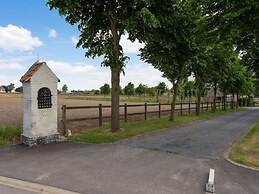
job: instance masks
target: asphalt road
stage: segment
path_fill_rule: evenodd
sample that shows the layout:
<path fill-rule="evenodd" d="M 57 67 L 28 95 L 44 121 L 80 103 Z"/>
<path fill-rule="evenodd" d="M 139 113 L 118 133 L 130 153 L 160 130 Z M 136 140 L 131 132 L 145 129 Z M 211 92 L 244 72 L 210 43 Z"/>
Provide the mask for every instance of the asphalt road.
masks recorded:
<path fill-rule="evenodd" d="M 207 121 L 195 123 L 191 125 L 162 131 L 131 139 L 121 143 L 98 145 L 66 142 L 29 148 L 22 145 L 0 147 L 0 175 L 4 176 L 42 184 L 83 193 L 96 194 L 131 194 L 135 193 L 148 194 L 196 194 L 205 193 L 205 185 L 207 181 L 209 169 L 214 167 L 215 171 L 215 180 L 216 194 L 255 194 L 259 193 L 259 171 L 254 171 L 236 166 L 226 161 L 222 156 L 224 151 L 235 141 L 248 130 L 259 117 L 259 108 L 253 108 L 222 117 L 218 117 Z"/>
<path fill-rule="evenodd" d="M 246 110 L 242 111 L 233 113 L 228 115 L 220 116 L 216 118 L 182 127 L 179 127 L 175 129 L 171 129 L 165 130 L 161 132 L 152 133 L 147 135 L 134 138 L 128 140 L 123 142 L 124 145 L 167 152 L 177 154 L 188 156 L 188 157 L 199 158 L 218 159 L 223 156 L 223 152 L 231 145 L 251 127 L 259 117 L 259 108 L 253 108 Z"/>

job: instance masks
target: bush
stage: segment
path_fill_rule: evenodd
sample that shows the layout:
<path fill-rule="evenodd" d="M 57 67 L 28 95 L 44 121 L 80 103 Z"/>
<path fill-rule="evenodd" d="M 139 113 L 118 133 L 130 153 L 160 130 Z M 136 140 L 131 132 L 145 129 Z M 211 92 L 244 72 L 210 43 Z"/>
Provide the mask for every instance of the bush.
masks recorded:
<path fill-rule="evenodd" d="M 17 143 L 20 141 L 20 137 L 22 132 L 22 127 L 7 125 L 5 126 L 1 126 L 0 129 L 0 145 L 12 144 Z"/>

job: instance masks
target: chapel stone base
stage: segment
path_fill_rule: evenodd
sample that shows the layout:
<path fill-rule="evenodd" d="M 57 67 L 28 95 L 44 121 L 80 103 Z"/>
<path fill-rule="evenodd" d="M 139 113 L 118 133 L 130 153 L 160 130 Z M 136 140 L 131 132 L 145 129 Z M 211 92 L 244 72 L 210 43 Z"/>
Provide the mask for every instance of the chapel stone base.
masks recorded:
<path fill-rule="evenodd" d="M 35 146 L 41 144 L 47 144 L 55 142 L 60 142 L 60 135 L 58 134 L 54 134 L 52 135 L 40 137 L 29 137 L 22 135 L 21 136 L 21 142 L 26 145 L 31 146 Z"/>

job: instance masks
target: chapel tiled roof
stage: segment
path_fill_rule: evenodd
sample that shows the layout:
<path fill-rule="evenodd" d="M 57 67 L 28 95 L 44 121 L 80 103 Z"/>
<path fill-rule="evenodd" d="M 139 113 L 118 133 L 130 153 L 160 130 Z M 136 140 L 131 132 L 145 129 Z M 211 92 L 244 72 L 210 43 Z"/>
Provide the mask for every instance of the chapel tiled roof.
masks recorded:
<path fill-rule="evenodd" d="M 46 66 L 46 63 L 44 62 L 35 62 L 23 76 L 21 77 L 20 82 L 24 83 L 25 82 L 29 82 L 31 78 L 34 74 L 36 72 L 37 72 L 40 67 L 45 64 Z"/>

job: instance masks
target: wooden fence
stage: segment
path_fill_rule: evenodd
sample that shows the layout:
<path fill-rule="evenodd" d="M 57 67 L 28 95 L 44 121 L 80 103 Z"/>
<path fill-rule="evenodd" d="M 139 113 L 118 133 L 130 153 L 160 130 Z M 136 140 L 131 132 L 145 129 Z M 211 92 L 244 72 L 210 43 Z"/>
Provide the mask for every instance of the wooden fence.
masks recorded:
<path fill-rule="evenodd" d="M 99 126 L 103 126 L 103 119 L 111 118 L 111 116 L 103 116 L 103 110 L 107 108 L 111 108 L 111 106 L 99 104 L 99 106 L 77 106 L 73 107 L 64 105 L 62 105 L 62 121 L 61 119 L 62 127 L 62 133 L 64 134 L 66 133 L 67 123 L 70 122 L 80 121 L 93 120 L 99 120 Z M 163 113 L 172 111 L 171 110 L 170 104 L 160 104 L 162 103 L 154 104 L 146 104 L 148 103 L 140 104 L 129 104 L 125 103 L 124 105 L 119 105 L 121 106 L 119 107 L 124 109 L 123 114 L 119 115 L 123 118 L 124 122 L 128 122 L 128 116 L 137 115 L 143 115 L 143 119 L 146 120 L 148 119 L 148 116 L 152 114 L 153 118 L 156 114 L 159 119 Z M 67 118 L 67 111 L 71 110 L 75 110 L 76 109 L 90 109 L 88 110 L 94 109 L 98 109 L 98 116 L 96 117 L 70 118 Z M 177 109 L 176 107 L 175 111 L 182 115 L 186 111 L 189 115 L 194 109 L 195 111 L 197 107 L 197 103 L 178 103 L 180 104 L 176 104 Z M 200 108 L 201 112 L 214 109 L 213 108 L 213 102 L 204 102 L 206 103 L 201 103 L 201 104 Z M 133 107 L 143 107 L 143 112 L 137 112 L 129 113 L 129 109 Z M 216 109 L 224 108 L 224 103 L 220 102 L 216 102 Z M 157 107 L 155 111 L 148 111 L 148 107 Z M 163 110 L 162 107 L 165 106 L 170 107 L 170 109 L 167 109 Z M 230 103 L 226 102 L 225 107 L 228 108 L 230 104 Z"/>

